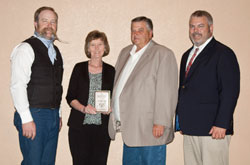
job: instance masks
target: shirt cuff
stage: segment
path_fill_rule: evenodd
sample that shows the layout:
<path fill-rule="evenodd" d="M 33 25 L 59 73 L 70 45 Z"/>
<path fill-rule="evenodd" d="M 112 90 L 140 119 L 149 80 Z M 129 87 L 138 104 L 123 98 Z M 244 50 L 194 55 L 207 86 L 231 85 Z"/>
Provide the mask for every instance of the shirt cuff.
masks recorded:
<path fill-rule="evenodd" d="M 19 113 L 20 117 L 21 117 L 22 123 L 23 124 L 33 121 L 32 115 L 31 115 L 30 111 L 24 111 L 26 112 Z"/>
<path fill-rule="evenodd" d="M 62 115 L 62 111 L 60 107 L 59 109 L 59 116 L 61 119 Z"/>

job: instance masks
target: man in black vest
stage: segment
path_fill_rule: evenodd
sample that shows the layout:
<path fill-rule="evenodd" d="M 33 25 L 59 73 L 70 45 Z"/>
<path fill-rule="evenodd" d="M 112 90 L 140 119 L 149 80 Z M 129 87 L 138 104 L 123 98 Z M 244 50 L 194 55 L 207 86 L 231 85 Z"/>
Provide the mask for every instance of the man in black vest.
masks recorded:
<path fill-rule="evenodd" d="M 59 132 L 62 125 L 60 114 L 59 112 L 62 94 L 62 89 L 63 63 L 61 55 L 57 47 L 52 43 L 57 39 L 58 39 L 56 35 L 58 16 L 52 7 L 41 7 L 35 12 L 34 19 L 35 32 L 33 36 L 27 39 L 17 46 L 14 49 L 11 55 L 12 70 L 11 79 L 11 93 L 16 111 L 14 117 L 14 123 L 19 133 L 19 141 L 21 150 L 23 157 L 22 165 L 51 165 L 55 164 L 55 158 Z"/>

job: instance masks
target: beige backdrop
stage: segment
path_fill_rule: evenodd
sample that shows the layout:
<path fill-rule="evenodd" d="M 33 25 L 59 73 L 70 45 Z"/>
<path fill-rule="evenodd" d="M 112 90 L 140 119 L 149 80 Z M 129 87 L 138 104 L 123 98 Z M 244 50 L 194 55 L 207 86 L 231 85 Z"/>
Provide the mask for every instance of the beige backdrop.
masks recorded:
<path fill-rule="evenodd" d="M 241 70 L 241 92 L 235 114 L 235 134 L 232 139 L 230 149 L 230 165 L 250 165 L 250 144 L 249 139 L 250 133 L 249 128 L 250 114 L 249 107 L 250 89 L 248 83 L 250 79 L 249 72 L 250 56 L 249 58 L 250 46 L 250 14 L 249 10 L 250 0 L 159 0 L 56 0 L 1 0 L 0 13 L 0 32 L 1 36 L 0 43 L 1 47 L 0 52 L 0 68 L 1 78 L 0 82 L 1 96 L 0 103 L 1 107 L 0 114 L 0 150 L 1 164 L 8 165 L 19 165 L 22 158 L 18 143 L 17 132 L 13 125 L 13 117 L 14 109 L 9 90 L 10 78 L 10 62 L 9 58 L 13 47 L 33 34 L 34 29 L 33 24 L 33 15 L 36 9 L 44 5 L 51 6 L 55 8 L 59 15 L 59 21 L 58 36 L 63 40 L 68 42 L 68 44 L 56 42 L 63 56 L 65 72 L 63 80 L 64 91 L 62 103 L 63 117 L 63 121 L 64 125 L 60 134 L 57 157 L 57 165 L 68 165 L 72 164 L 69 150 L 67 134 L 68 129 L 66 125 L 69 113 L 69 108 L 64 99 L 72 69 L 75 63 L 86 59 L 83 49 L 84 41 L 87 34 L 92 30 L 97 29 L 105 32 L 108 37 L 111 49 L 110 55 L 103 59 L 114 66 L 120 50 L 130 43 L 130 22 L 133 17 L 144 15 L 152 19 L 154 24 L 154 40 L 170 48 L 175 52 L 178 63 L 179 65 L 182 53 L 191 46 L 188 36 L 188 20 L 191 13 L 195 10 L 200 9 L 204 9 L 210 12 L 214 18 L 214 34 L 216 39 L 231 47 L 237 55 Z M 182 136 L 177 133 L 174 142 L 168 146 L 167 160 L 167 164 L 172 165 L 183 165 Z M 109 165 L 121 165 L 122 147 L 122 141 L 119 135 L 117 140 L 111 144 L 108 162 Z"/>

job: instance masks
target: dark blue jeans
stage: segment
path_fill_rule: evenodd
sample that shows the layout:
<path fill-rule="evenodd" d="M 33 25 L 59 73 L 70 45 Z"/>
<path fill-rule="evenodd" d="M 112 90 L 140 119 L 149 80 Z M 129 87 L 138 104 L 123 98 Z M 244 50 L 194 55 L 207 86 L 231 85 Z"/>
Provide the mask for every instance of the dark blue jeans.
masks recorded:
<path fill-rule="evenodd" d="M 124 143 L 123 152 L 123 165 L 165 165 L 166 163 L 166 145 L 154 146 L 135 147 L 130 147 L 125 144 Z"/>
<path fill-rule="evenodd" d="M 34 139 L 34 140 L 29 139 L 23 136 L 21 119 L 18 113 L 16 112 L 15 111 L 14 120 L 14 124 L 16 127 L 19 133 L 19 138 L 20 148 L 23 156 L 23 160 L 21 164 L 22 165 L 54 165 L 55 163 L 56 152 L 58 139 L 59 127 L 59 110 L 57 109 L 47 109 L 31 108 L 30 110 L 34 121 L 36 125 L 36 135 Z"/>

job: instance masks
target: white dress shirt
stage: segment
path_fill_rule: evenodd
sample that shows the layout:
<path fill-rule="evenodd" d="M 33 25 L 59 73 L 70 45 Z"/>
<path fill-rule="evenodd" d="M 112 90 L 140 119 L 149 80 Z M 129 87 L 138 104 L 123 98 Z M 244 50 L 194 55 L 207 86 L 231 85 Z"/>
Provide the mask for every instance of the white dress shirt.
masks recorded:
<path fill-rule="evenodd" d="M 21 118 L 23 124 L 26 123 L 33 121 L 33 119 L 29 109 L 29 105 L 27 93 L 27 84 L 29 83 L 31 74 L 31 68 L 34 61 L 34 56 L 35 58 L 34 52 L 31 46 L 27 43 L 23 42 L 24 43 L 21 43 L 15 47 L 11 54 L 11 83 L 10 88 L 14 104 L 15 107 Z M 61 118 L 61 109 L 59 112 Z"/>
<path fill-rule="evenodd" d="M 197 52 L 195 57 L 194 58 L 192 63 L 193 63 L 200 53 L 212 39 L 213 37 L 214 36 L 211 37 L 204 43 L 198 47 L 194 45 L 192 50 L 190 51 L 186 64 L 186 70 L 188 65 L 189 63 L 189 62 L 193 55 L 197 47 L 198 48 L 199 48 L 198 52 Z"/>
<path fill-rule="evenodd" d="M 114 94 L 114 113 L 115 119 L 116 121 L 120 121 L 120 115 L 119 98 L 121 93 L 127 81 L 135 66 L 147 48 L 150 43 L 150 42 L 141 49 L 137 52 L 136 51 L 137 48 L 135 44 L 130 52 L 130 56 L 120 76 L 115 93 Z"/>

